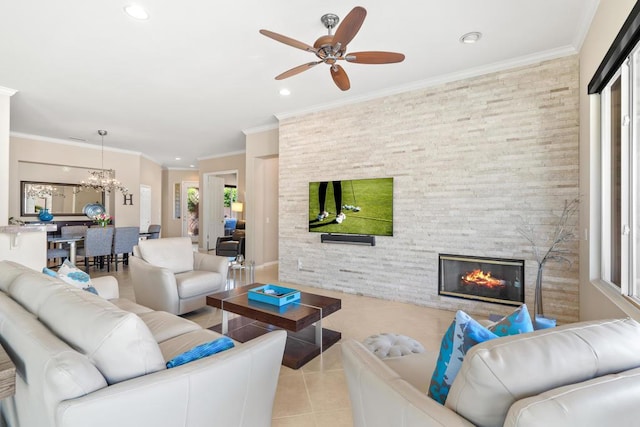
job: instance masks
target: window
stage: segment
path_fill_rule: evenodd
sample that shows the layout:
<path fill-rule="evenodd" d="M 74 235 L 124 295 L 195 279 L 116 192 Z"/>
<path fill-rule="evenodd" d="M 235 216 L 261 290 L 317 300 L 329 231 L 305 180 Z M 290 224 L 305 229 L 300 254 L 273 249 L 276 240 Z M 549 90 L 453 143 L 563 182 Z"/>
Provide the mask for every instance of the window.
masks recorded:
<path fill-rule="evenodd" d="M 237 201 L 238 197 L 237 193 L 237 189 L 235 185 L 225 185 L 224 192 L 224 211 L 225 217 L 232 217 L 231 207 L 231 203 Z"/>
<path fill-rule="evenodd" d="M 640 212 L 638 199 L 640 189 L 640 45 L 637 45 L 601 92 L 602 154 L 602 201 L 602 239 L 601 278 L 619 288 L 623 294 L 640 300 Z"/>

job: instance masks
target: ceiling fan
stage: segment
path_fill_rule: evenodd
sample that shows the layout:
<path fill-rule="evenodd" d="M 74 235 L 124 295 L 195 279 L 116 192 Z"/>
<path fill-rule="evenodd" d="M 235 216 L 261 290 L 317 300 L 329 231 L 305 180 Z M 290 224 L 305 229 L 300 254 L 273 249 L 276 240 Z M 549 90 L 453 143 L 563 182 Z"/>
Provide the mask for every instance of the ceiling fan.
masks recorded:
<path fill-rule="evenodd" d="M 344 69 L 337 62 L 345 59 L 348 62 L 367 64 L 382 64 L 402 62 L 406 56 L 400 53 L 379 51 L 346 52 L 347 46 L 356 35 L 362 25 L 367 13 L 364 8 L 358 6 L 349 12 L 333 35 L 332 30 L 339 23 L 339 17 L 334 14 L 326 14 L 321 17 L 321 21 L 328 30 L 328 34 L 318 38 L 312 47 L 305 43 L 265 29 L 260 30 L 261 34 L 280 42 L 299 49 L 314 53 L 319 60 L 311 62 L 295 67 L 276 76 L 275 80 L 281 80 L 293 76 L 309 69 L 321 63 L 330 64 L 330 70 L 334 83 L 343 91 L 350 89 L 350 81 Z"/>

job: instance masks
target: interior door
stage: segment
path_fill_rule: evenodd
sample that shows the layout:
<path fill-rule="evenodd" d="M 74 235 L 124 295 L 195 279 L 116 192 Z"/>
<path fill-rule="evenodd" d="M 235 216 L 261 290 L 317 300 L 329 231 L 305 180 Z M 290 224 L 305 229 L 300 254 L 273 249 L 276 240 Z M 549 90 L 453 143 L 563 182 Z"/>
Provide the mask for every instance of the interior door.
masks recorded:
<path fill-rule="evenodd" d="M 151 223 L 151 187 L 144 185 L 140 185 L 140 230 L 145 233 Z"/>
<path fill-rule="evenodd" d="M 203 212 L 205 228 L 203 231 L 206 238 L 204 246 L 207 251 L 215 248 L 216 241 L 217 237 L 224 235 L 224 178 L 213 175 L 207 175 L 205 186 L 206 196 L 204 199 L 204 207 Z"/>

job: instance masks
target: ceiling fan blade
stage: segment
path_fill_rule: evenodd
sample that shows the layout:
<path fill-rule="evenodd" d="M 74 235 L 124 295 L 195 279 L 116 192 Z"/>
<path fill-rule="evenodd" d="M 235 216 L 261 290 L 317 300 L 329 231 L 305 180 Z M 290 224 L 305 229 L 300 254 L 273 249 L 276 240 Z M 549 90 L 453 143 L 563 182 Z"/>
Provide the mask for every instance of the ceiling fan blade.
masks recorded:
<path fill-rule="evenodd" d="M 363 7 L 357 6 L 349 12 L 342 22 L 339 25 L 333 37 L 333 42 L 334 46 L 338 43 L 340 43 L 340 49 L 343 50 L 351 40 L 355 37 L 363 23 L 367 13 Z"/>
<path fill-rule="evenodd" d="M 262 28 L 259 32 L 264 35 L 277 41 L 296 48 L 307 51 L 316 53 L 316 49 L 309 45 L 305 43 L 291 38 Z"/>
<path fill-rule="evenodd" d="M 282 80 L 300 73 L 305 71 L 311 68 L 320 63 L 322 63 L 322 61 L 318 61 L 316 62 L 312 62 L 301 65 L 293 68 L 287 71 L 286 71 L 275 77 L 276 80 Z"/>
<path fill-rule="evenodd" d="M 394 52 L 374 51 L 368 51 L 364 52 L 355 52 L 349 53 L 343 57 L 349 62 L 367 64 L 382 64 L 402 62 L 405 58 L 404 54 Z"/>
<path fill-rule="evenodd" d="M 348 77 L 346 73 L 342 67 L 337 64 L 333 64 L 330 68 L 331 73 L 334 83 L 343 91 L 350 90 L 350 82 Z"/>

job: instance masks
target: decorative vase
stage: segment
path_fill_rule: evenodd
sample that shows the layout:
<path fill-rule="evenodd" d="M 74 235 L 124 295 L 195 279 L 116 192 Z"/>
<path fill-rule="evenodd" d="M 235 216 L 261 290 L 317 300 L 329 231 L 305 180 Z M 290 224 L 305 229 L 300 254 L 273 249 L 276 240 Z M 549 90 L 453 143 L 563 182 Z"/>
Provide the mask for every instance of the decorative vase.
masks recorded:
<path fill-rule="evenodd" d="M 551 328 L 556 326 L 556 319 L 545 316 L 543 311 L 542 290 L 542 281 L 543 275 L 544 263 L 540 263 L 538 266 L 538 269 L 536 281 L 534 305 L 534 329 L 537 330 Z"/>
<path fill-rule="evenodd" d="M 535 290 L 534 307 L 534 315 L 536 316 L 541 315 L 539 316 L 544 316 L 543 308 L 542 293 L 542 281 L 543 275 L 544 263 L 539 263 L 538 267 Z"/>
<path fill-rule="evenodd" d="M 49 212 L 48 208 L 43 208 L 39 210 L 38 218 L 42 221 L 50 221 L 53 219 L 53 215 Z"/>

